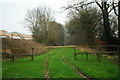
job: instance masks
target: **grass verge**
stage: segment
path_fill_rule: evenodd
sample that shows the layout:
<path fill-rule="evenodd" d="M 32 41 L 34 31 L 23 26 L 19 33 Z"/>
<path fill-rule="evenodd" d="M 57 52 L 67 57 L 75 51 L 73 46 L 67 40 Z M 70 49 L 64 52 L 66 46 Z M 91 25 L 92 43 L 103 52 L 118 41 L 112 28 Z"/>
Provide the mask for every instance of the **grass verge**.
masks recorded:
<path fill-rule="evenodd" d="M 62 55 L 64 52 L 64 48 L 59 48 L 61 49 L 52 55 L 54 56 L 50 56 L 52 57 L 48 60 L 48 69 L 50 73 L 50 77 L 53 78 L 82 78 L 82 76 L 81 76 L 75 72 L 72 68 L 73 67 L 70 67 L 67 63 L 66 65 L 66 61 L 65 63 L 63 57 L 62 59 Z"/>
<path fill-rule="evenodd" d="M 34 61 L 31 61 L 29 57 L 24 58 L 20 58 L 18 59 L 14 62 L 3 62 L 2 65 L 2 77 L 5 78 L 44 78 L 44 70 L 43 72 L 44 69 L 43 62 L 45 58 L 51 54 L 54 50 L 49 51 L 48 53 L 40 55 L 41 56 L 35 56 L 35 57 Z"/>
<path fill-rule="evenodd" d="M 89 55 L 89 58 L 87 62 L 85 58 L 86 57 L 85 54 L 83 54 L 77 55 L 77 60 L 74 60 L 74 57 L 73 52 L 74 54 L 73 50 L 74 52 L 73 48 L 66 48 L 66 53 L 64 55 L 67 60 L 71 62 L 71 64 L 72 64 L 78 68 L 81 72 L 87 75 L 92 78 L 119 78 L 118 71 L 118 65 L 114 63 L 108 62 L 108 59 L 103 58 L 102 57 L 101 62 L 99 62 L 96 60 L 96 56 L 94 55 Z"/>

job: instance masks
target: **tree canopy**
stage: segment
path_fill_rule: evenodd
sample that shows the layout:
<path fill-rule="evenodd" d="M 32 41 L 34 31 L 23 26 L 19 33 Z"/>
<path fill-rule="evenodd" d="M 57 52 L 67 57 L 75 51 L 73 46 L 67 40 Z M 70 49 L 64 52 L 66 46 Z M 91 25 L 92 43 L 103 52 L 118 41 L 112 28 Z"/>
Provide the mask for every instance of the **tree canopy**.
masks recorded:
<path fill-rule="evenodd" d="M 33 39 L 38 42 L 43 44 L 50 45 L 63 45 L 64 43 L 64 34 L 63 36 L 64 32 L 64 29 L 62 25 L 57 23 L 57 22 L 54 21 L 54 16 L 53 12 L 50 8 L 44 7 L 38 7 L 38 8 L 31 10 L 28 11 L 25 19 L 26 25 L 26 27 L 28 27 L 32 33 Z"/>

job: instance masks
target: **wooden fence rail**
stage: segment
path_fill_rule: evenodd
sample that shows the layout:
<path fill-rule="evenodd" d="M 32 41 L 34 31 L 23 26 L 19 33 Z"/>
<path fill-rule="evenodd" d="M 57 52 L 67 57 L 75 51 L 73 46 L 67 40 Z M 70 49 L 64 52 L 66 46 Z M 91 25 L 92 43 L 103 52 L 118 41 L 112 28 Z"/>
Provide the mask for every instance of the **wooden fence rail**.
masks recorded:
<path fill-rule="evenodd" d="M 30 56 L 32 61 L 33 59 L 34 61 L 34 48 L 31 48 L 31 54 L 11 54 L 11 61 L 14 62 L 15 61 L 15 57 L 26 56 Z"/>
<path fill-rule="evenodd" d="M 77 60 L 77 58 L 76 58 L 78 54 L 86 54 L 86 61 L 88 61 L 88 54 L 96 54 L 97 60 L 98 61 L 100 62 L 101 60 L 101 58 L 100 58 L 102 54 L 114 54 L 112 53 L 118 54 L 119 57 L 120 52 L 119 54 L 119 49 L 118 47 L 118 51 L 105 52 L 85 52 L 87 51 L 80 52 L 76 52 L 75 46 L 74 48 L 73 46 L 74 50 L 74 59 Z"/>

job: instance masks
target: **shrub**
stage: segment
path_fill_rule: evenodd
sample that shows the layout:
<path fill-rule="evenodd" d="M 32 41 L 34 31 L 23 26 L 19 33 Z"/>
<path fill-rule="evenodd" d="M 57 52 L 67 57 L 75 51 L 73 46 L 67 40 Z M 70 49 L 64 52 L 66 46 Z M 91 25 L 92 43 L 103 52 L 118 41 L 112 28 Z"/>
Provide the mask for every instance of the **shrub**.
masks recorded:
<path fill-rule="evenodd" d="M 47 49 L 48 48 L 43 45 L 31 40 L 15 39 L 12 39 L 4 38 L 2 40 L 1 38 L 2 44 L 2 52 L 4 52 L 14 54 L 31 54 L 32 52 L 32 48 L 34 48 L 34 54 L 37 55 L 46 51 Z"/>

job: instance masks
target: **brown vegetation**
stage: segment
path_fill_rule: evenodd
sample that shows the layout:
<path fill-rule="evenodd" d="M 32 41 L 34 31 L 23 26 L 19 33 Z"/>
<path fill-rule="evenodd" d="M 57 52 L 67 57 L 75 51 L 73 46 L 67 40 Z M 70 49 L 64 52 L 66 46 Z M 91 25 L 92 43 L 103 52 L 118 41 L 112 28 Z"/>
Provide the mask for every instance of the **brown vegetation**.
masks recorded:
<path fill-rule="evenodd" d="M 87 45 L 83 45 L 79 46 L 76 46 L 76 49 L 78 49 L 82 51 L 95 52 L 104 51 L 104 50 L 100 48 L 99 49 L 95 49 L 98 47 L 91 49 L 93 48 L 91 48 Z"/>
<path fill-rule="evenodd" d="M 0 39 L 1 42 L 2 40 L 2 52 L 14 54 L 31 54 L 32 52 L 32 48 L 34 48 L 34 53 L 35 55 L 45 52 L 47 50 L 47 46 L 46 48 L 45 46 L 35 42 L 31 40 L 27 40 L 13 39 L 9 39 L 3 38 L 5 39 Z"/>

